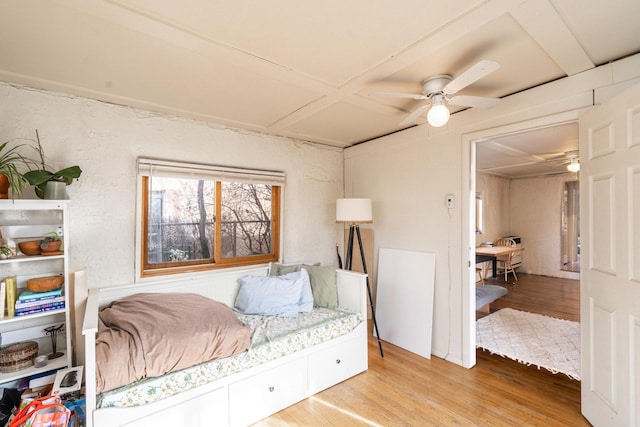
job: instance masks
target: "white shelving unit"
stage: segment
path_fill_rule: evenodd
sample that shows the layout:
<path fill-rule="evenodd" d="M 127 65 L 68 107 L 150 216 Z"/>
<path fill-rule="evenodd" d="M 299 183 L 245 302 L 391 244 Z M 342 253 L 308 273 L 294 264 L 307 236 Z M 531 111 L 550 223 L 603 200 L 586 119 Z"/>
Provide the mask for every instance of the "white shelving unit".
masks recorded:
<path fill-rule="evenodd" d="M 62 352 L 63 356 L 48 361 L 47 365 L 41 368 L 32 367 L 9 373 L 0 373 L 0 387 L 15 387 L 15 381 L 40 373 L 72 366 L 70 307 L 69 300 L 69 266 L 67 250 L 69 243 L 67 205 L 67 200 L 0 200 L 0 229 L 4 238 L 19 242 L 29 240 L 39 240 L 47 233 L 54 231 L 62 236 L 64 252 L 62 255 L 46 256 L 39 255 L 31 256 L 20 254 L 13 258 L 0 260 L 0 280 L 10 276 L 17 276 L 18 294 L 26 289 L 27 280 L 32 278 L 59 275 L 64 275 L 64 284 L 65 308 L 23 316 L 9 317 L 0 318 L 0 332 L 2 336 L 2 346 L 23 341 L 36 341 L 38 345 L 38 355 L 47 355 L 52 353 L 51 337 L 45 333 L 45 328 L 64 324 L 63 328 L 57 336 L 56 344 L 58 352 Z"/>

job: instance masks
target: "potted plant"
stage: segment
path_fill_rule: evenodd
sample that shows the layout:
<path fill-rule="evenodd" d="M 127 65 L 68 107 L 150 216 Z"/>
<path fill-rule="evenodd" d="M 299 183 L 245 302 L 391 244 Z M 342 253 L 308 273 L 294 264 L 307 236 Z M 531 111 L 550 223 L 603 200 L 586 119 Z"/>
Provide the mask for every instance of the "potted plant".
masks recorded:
<path fill-rule="evenodd" d="M 36 194 L 39 198 L 64 198 L 65 190 L 66 185 L 70 185 L 74 179 L 78 179 L 82 171 L 79 166 L 73 166 L 62 169 L 55 172 L 50 171 L 48 166 L 45 161 L 44 151 L 40 142 L 38 133 L 36 129 L 37 145 L 37 149 L 40 159 L 39 169 L 31 170 L 27 172 L 23 175 L 29 184 L 33 186 Z M 62 189 L 53 189 L 56 184 Z M 52 197 L 45 197 L 50 194 Z M 49 185 L 50 190 L 46 190 Z"/>
<path fill-rule="evenodd" d="M 0 230 L 0 259 L 5 259 L 12 258 L 16 256 L 16 247 L 15 242 L 11 239 L 5 239 Z"/>
<path fill-rule="evenodd" d="M 0 199 L 8 199 L 9 187 L 11 190 L 11 197 L 22 194 L 23 185 L 28 182 L 19 170 L 22 167 L 29 168 L 36 163 L 22 155 L 18 150 L 22 147 L 27 146 L 27 144 L 20 144 L 10 148 L 8 144 L 12 141 L 8 141 L 0 144 Z"/>
<path fill-rule="evenodd" d="M 58 233 L 54 231 L 55 232 L 50 232 L 45 234 L 43 238 L 39 242 L 40 248 L 43 254 L 47 253 L 58 252 L 62 252 L 62 242 L 61 237 Z"/>

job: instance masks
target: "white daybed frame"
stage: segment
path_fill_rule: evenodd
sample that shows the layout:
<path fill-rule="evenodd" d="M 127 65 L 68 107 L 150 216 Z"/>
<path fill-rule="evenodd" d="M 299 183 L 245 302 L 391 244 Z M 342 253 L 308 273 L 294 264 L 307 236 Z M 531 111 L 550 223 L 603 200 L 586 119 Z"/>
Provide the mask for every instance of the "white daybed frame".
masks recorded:
<path fill-rule="evenodd" d="M 184 279 L 89 290 L 82 330 L 85 340 L 86 414 L 88 427 L 111 427 L 124 425 L 139 426 L 244 426 L 258 421 L 316 393 L 368 369 L 366 320 L 348 334 L 290 355 L 226 377 L 148 405 L 126 408 L 106 408 L 96 409 L 95 366 L 95 342 L 98 325 L 98 309 L 105 304 L 132 294 L 143 292 L 186 292 L 197 293 L 233 306 L 239 285 L 237 279 L 249 274 L 267 275 L 268 266 L 256 268 L 249 268 Z M 344 270 L 337 270 L 338 291 L 340 306 L 362 313 L 363 319 L 367 319 L 366 288 L 366 275 Z"/>

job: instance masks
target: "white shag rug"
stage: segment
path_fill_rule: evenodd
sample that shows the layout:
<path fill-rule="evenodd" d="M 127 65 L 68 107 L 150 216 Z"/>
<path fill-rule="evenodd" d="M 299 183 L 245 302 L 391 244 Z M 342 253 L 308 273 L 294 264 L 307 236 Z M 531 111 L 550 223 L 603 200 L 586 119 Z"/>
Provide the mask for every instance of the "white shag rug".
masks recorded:
<path fill-rule="evenodd" d="M 508 308 L 504 308 L 476 321 L 476 346 L 495 354 L 515 360 L 528 365 L 535 365 L 546 369 L 554 373 L 561 372 L 573 379 L 580 380 L 580 323 L 538 314 L 529 313 Z"/>

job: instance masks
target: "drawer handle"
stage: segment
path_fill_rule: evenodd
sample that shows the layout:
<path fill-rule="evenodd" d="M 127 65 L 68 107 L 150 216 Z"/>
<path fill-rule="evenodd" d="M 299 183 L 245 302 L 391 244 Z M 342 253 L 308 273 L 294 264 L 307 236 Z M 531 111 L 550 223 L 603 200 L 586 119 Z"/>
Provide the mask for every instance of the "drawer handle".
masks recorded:
<path fill-rule="evenodd" d="M 275 389 L 274 386 L 269 386 L 269 392 L 274 392 Z"/>
<path fill-rule="evenodd" d="M 340 364 L 341 362 L 341 360 L 340 359 L 336 359 L 336 364 Z"/>

